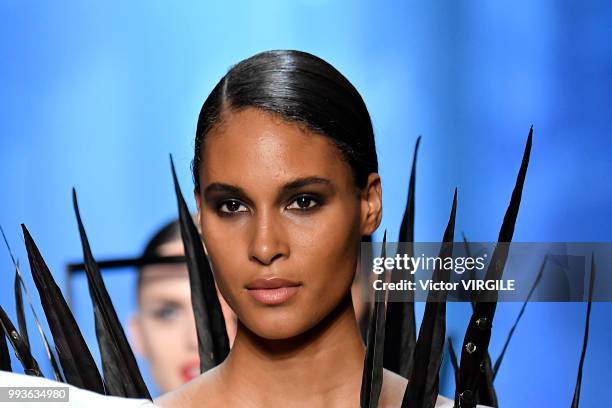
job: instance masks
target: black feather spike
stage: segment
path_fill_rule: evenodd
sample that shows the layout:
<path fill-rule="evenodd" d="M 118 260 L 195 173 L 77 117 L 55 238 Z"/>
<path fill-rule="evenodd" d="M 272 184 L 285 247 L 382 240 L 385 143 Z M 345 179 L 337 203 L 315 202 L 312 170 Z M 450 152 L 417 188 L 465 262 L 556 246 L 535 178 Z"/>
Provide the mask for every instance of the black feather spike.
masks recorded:
<path fill-rule="evenodd" d="M 446 317 L 446 291 L 430 291 L 424 313 L 415 350 L 414 365 L 403 399 L 402 408 L 434 408 L 437 399 L 439 387 L 439 375 L 444 349 Z M 450 217 L 443 238 L 443 242 L 438 256 L 442 259 L 452 256 L 457 200 L 457 189 L 455 189 Z M 440 270 L 436 268 L 433 273 L 433 281 L 438 282 L 443 281 L 450 282 L 450 271 L 444 269 Z"/>
<path fill-rule="evenodd" d="M 586 317 L 584 333 L 582 350 L 578 369 L 576 385 L 571 408 L 578 408 L 579 406 L 583 368 L 588 343 L 590 318 L 592 303 L 594 283 L 596 275 L 596 271 L 594 254 L 592 254 L 591 265 L 591 270 L 589 286 L 589 297 L 587 305 Z"/>
<path fill-rule="evenodd" d="M 23 232 L 31 270 L 49 326 L 51 330 L 61 365 L 67 382 L 77 387 L 103 394 L 105 393 L 104 385 L 92 356 L 73 316 L 61 292 L 49 270 L 44 260 L 26 227 L 22 224 Z"/>
<path fill-rule="evenodd" d="M 42 377 L 43 375 L 37 362 L 33 357 L 29 346 L 18 332 L 2 307 L 0 305 L 0 327 L 2 330 L 2 338 L 8 338 L 15 352 L 16 357 L 19 359 L 24 369 L 24 374 Z M 10 369 L 10 358 L 9 358 L 8 368 Z M 2 341 L 5 345 L 7 344 L 3 341 Z"/>
<path fill-rule="evenodd" d="M 90 295 L 94 311 L 96 334 L 98 339 L 105 382 L 109 395 L 131 398 L 151 398 L 140 372 L 135 358 L 115 310 L 102 278 L 99 268 L 94 259 L 81 217 L 74 187 L 72 191 L 73 205 L 78 225 Z"/>
<path fill-rule="evenodd" d="M 384 367 L 408 379 L 413 365 L 413 358 L 416 341 L 416 326 L 414 306 L 414 295 L 412 291 L 405 291 L 406 297 L 400 301 L 388 302 L 386 314 Z M 406 252 L 407 256 L 412 257 L 414 253 L 415 194 L 416 163 L 421 137 L 419 136 L 415 144 L 406 206 L 401 225 L 399 237 L 399 242 L 409 242 Z M 391 275 L 391 282 L 398 282 L 403 277 L 398 270 L 392 270 Z M 413 275 L 409 274 L 406 279 L 410 281 L 414 281 Z"/>
<path fill-rule="evenodd" d="M 491 358 L 489 352 L 487 351 L 482 367 L 483 375 L 481 375 L 477 388 L 476 403 L 496 408 L 498 407 L 498 402 L 494 384 L 494 373 L 491 362 Z M 470 249 L 470 246 L 465 233 L 462 233 L 464 246 L 467 257 L 471 258 L 473 257 Z M 473 311 L 477 302 L 476 292 L 472 290 L 469 292 L 472 309 Z M 455 403 L 458 407 L 458 378 L 456 378 Z M 475 280 L 475 271 L 473 268 L 470 272 L 470 280 Z"/>
<path fill-rule="evenodd" d="M 0 232 L 3 237 L 6 246 L 15 268 L 16 274 L 19 278 L 20 285 L 25 293 L 28 304 L 34 318 L 35 323 L 40 335 L 48 357 L 52 367 L 55 379 L 60 382 L 64 382 L 60 367 L 54 354 L 52 351 L 37 314 L 34 308 L 26 286 L 22 278 L 19 265 L 13 254 L 5 234 L 1 226 L 0 227 Z"/>
<path fill-rule="evenodd" d="M 498 408 L 498 401 L 497 396 L 493 382 L 493 374 L 494 376 L 490 354 L 486 352 L 481 369 L 483 372 L 480 377 L 477 392 L 477 404 L 485 405 L 489 407 Z"/>
<path fill-rule="evenodd" d="M 518 325 L 523 315 L 527 305 L 530 300 L 542 277 L 545 266 L 547 262 L 547 256 L 545 256 L 541 265 L 537 276 L 531 288 L 529 293 L 518 314 L 515 321 L 508 334 L 503 346 L 500 354 L 496 360 L 493 369 L 493 378 L 494 380 L 498 372 L 506 352 L 509 344 Z"/>
<path fill-rule="evenodd" d="M 464 232 L 462 232 L 462 236 L 463 240 L 465 253 L 468 258 L 472 258 L 472 255 L 469 243 L 467 238 Z M 476 292 L 474 291 L 470 291 L 469 294 L 472 307 L 472 311 L 474 309 L 476 301 Z M 473 281 L 474 279 L 475 281 L 475 271 L 476 270 L 472 269 L 469 272 L 469 279 Z"/>
<path fill-rule="evenodd" d="M 371 309 L 372 309 L 370 300 L 363 302 L 363 309 L 360 316 L 358 316 L 359 320 L 358 322 L 361 336 L 364 344 L 367 344 L 367 338 L 368 330 L 370 325 Z M 372 246 L 366 246 L 365 249 L 362 245 L 360 256 L 361 255 L 362 259 L 372 259 Z M 370 275 L 364 273 L 359 279 L 363 280 L 359 283 L 363 286 L 369 287 L 371 283 Z M 372 243 L 372 235 L 367 235 L 362 237 L 362 243 Z"/>
<path fill-rule="evenodd" d="M 460 366 L 459 408 L 475 408 L 477 390 L 481 375 L 480 366 L 484 361 L 491 335 L 491 329 L 496 307 L 497 292 L 489 290 L 487 302 L 479 301 L 475 304 L 474 310 L 465 334 L 461 355 Z M 533 127 L 531 127 L 516 182 L 499 234 L 498 243 L 505 243 L 495 248 L 486 274 L 485 280 L 499 280 L 502 276 L 509 249 L 509 244 L 512 240 L 513 234 L 521 200 L 522 192 L 526 176 L 532 144 Z"/>
<path fill-rule="evenodd" d="M 459 368 L 457 356 L 453 346 L 452 340 L 451 336 L 447 338 L 447 343 L 450 359 L 450 360 L 453 370 L 456 388 L 458 386 L 459 376 Z"/>
<path fill-rule="evenodd" d="M 386 290 L 382 291 L 376 291 L 372 317 L 370 321 L 370 327 L 368 333 L 368 340 L 363 372 L 360 396 L 360 404 L 361 408 L 376 408 L 381 394 L 383 379 L 383 369 L 385 326 L 385 298 Z M 381 257 L 386 257 L 386 229 L 385 231 L 382 246 Z M 386 270 L 379 277 L 380 280 L 385 281 Z"/>
<path fill-rule="evenodd" d="M 229 341 L 220 303 L 216 291 L 214 279 L 211 268 L 206 257 L 201 239 L 180 189 L 172 157 L 170 157 L 172 173 L 178 205 L 181 234 L 186 254 L 191 290 L 191 298 L 195 316 L 200 358 L 200 367 L 203 372 L 221 363 L 229 353 Z"/>
<path fill-rule="evenodd" d="M 16 269 L 14 281 L 14 291 L 16 312 L 19 329 L 19 333 L 26 344 L 31 349 L 28 335 L 24 309 L 23 305 L 23 301 L 19 271 L 16 261 L 13 257 L 12 253 L 10 253 L 11 257 L 15 265 Z M 6 245 L 8 248 L 8 242 L 3 230 L 0 226 L 0 231 L 4 239 Z"/>
<path fill-rule="evenodd" d="M 19 329 L 20 334 L 26 344 L 30 347 L 28 335 L 25 314 L 23 304 L 23 298 L 22 294 L 20 277 L 18 272 L 16 270 L 14 281 L 14 288 L 17 318 Z"/>
<path fill-rule="evenodd" d="M 0 371 L 12 372 L 12 368 L 10 354 L 9 355 L 8 345 L 6 341 L 6 337 L 4 328 L 2 326 L 2 330 L 0 333 Z"/>

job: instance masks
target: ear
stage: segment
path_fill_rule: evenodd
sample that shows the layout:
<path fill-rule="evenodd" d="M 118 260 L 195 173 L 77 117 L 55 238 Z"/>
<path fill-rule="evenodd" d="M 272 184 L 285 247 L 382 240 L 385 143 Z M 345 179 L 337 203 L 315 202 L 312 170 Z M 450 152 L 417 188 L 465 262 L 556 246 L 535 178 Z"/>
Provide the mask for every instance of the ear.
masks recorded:
<path fill-rule="evenodd" d="M 199 218 L 200 214 L 201 200 L 201 195 L 200 195 L 198 190 L 194 188 L 193 192 L 197 207 L 198 215 L 198 224 L 200 220 Z"/>
<path fill-rule="evenodd" d="M 370 173 L 366 185 L 362 190 L 360 194 L 361 208 L 361 235 L 370 235 L 379 227 L 382 217 L 382 189 L 380 177 L 378 173 Z"/>
<path fill-rule="evenodd" d="M 138 319 L 138 314 L 133 314 L 128 321 L 128 334 L 133 348 L 136 353 L 142 357 L 145 357 L 145 354 L 141 328 Z"/>
<path fill-rule="evenodd" d="M 202 235 L 201 214 L 201 196 L 198 191 L 198 190 L 194 188 L 194 197 L 196 202 L 197 208 L 197 227 L 201 237 L 204 248 L 205 253 L 208 257 L 208 252 Z"/>

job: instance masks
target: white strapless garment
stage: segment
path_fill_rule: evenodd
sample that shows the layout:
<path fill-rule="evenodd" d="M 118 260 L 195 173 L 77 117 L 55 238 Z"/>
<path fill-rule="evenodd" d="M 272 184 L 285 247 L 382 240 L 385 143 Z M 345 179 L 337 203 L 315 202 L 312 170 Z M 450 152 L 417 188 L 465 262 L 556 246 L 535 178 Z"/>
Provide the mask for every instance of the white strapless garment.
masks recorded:
<path fill-rule="evenodd" d="M 22 387 L 39 387 L 43 388 L 54 387 L 68 387 L 69 402 L 0 402 L 0 407 L 47 408 L 106 408 L 110 407 L 115 408 L 154 408 L 155 406 L 151 401 L 144 399 L 135 399 L 106 396 L 69 385 L 44 378 L 12 373 L 3 371 L 0 371 L 0 387 L 6 387 L 18 389 Z"/>

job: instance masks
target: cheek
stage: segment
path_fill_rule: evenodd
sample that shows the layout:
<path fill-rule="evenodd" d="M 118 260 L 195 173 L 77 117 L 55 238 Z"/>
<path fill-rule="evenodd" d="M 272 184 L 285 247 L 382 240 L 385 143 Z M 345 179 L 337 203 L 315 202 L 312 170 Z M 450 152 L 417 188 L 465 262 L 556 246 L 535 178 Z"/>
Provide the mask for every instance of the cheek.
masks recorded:
<path fill-rule="evenodd" d="M 312 278 L 328 279 L 331 283 L 340 277 L 346 275 L 351 279 L 354 274 L 360 241 L 359 224 L 359 207 L 357 202 L 347 199 L 325 209 L 321 214 L 306 218 L 297 223 L 290 229 L 292 246 L 292 254 L 295 260 L 309 266 L 305 272 Z"/>
<path fill-rule="evenodd" d="M 244 280 L 244 276 L 239 272 L 245 269 L 245 261 L 240 262 L 235 254 L 224 260 L 219 258 L 213 259 L 211 256 L 211 263 L 213 267 L 214 278 L 220 294 L 231 310 L 230 312 L 224 310 L 224 313 L 235 313 L 239 307 L 237 300 L 243 290 Z"/>
<path fill-rule="evenodd" d="M 292 254 L 295 262 L 301 270 L 309 287 L 308 295 L 311 310 L 319 316 L 329 313 L 342 299 L 350 289 L 356 269 L 360 238 L 359 231 L 359 220 L 356 211 L 329 211 L 326 215 L 315 220 L 306 227 L 295 231 L 294 241 Z"/>
<path fill-rule="evenodd" d="M 244 223 L 236 222 L 226 222 L 204 212 L 202 216 L 202 221 L 201 226 L 202 234 L 205 239 L 208 256 L 212 265 L 214 278 L 221 294 L 225 299 L 231 308 L 235 307 L 234 301 L 235 295 L 232 290 L 236 290 L 236 283 L 242 282 L 243 273 L 248 265 L 248 237 L 246 232 Z"/>
<path fill-rule="evenodd" d="M 143 324 L 143 337 L 148 356 L 147 357 L 151 362 L 162 363 L 172 360 L 173 351 L 179 349 L 180 330 L 173 326 L 163 324 L 153 321 L 148 321 Z"/>

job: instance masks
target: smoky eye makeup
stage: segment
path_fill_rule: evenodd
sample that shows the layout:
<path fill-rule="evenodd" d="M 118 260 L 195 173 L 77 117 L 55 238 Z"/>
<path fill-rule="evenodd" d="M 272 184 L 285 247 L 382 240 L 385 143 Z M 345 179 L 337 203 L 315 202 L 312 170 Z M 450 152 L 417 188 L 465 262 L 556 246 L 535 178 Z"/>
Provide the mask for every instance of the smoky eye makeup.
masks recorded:
<path fill-rule="evenodd" d="M 294 195 L 285 201 L 282 205 L 283 210 L 290 211 L 296 213 L 309 213 L 317 210 L 327 202 L 324 196 L 318 193 L 307 192 L 309 193 L 299 193 Z M 218 215 L 222 217 L 232 217 L 250 213 L 250 206 L 239 199 L 230 198 L 228 199 L 213 200 L 211 206 Z"/>
<path fill-rule="evenodd" d="M 212 185 L 205 190 L 203 197 L 204 203 L 213 211 L 218 215 L 222 217 L 227 216 L 233 216 L 237 214 L 243 214 L 249 211 L 252 206 L 249 200 L 246 198 L 241 189 L 233 187 L 228 188 L 222 187 L 221 188 L 217 187 L 210 188 Z M 216 185 L 220 187 L 224 185 Z"/>
<path fill-rule="evenodd" d="M 281 188 L 275 203 L 282 210 L 297 214 L 307 214 L 316 211 L 329 202 L 336 193 L 336 189 L 330 180 L 317 177 L 306 177 L 289 182 Z M 222 183 L 213 183 L 204 189 L 203 199 L 207 206 L 220 217 L 233 217 L 248 214 L 255 210 L 255 205 L 246 195 L 242 188 Z"/>
<path fill-rule="evenodd" d="M 237 199 L 225 199 L 217 202 L 213 206 L 218 215 L 223 216 L 233 216 L 240 213 L 244 213 L 249 212 L 248 206 L 241 201 Z"/>
<path fill-rule="evenodd" d="M 300 213 L 306 213 L 318 210 L 322 206 L 327 202 L 326 198 L 323 194 L 308 192 L 300 193 L 293 196 L 288 200 L 285 206 L 285 210 L 293 211 Z"/>

